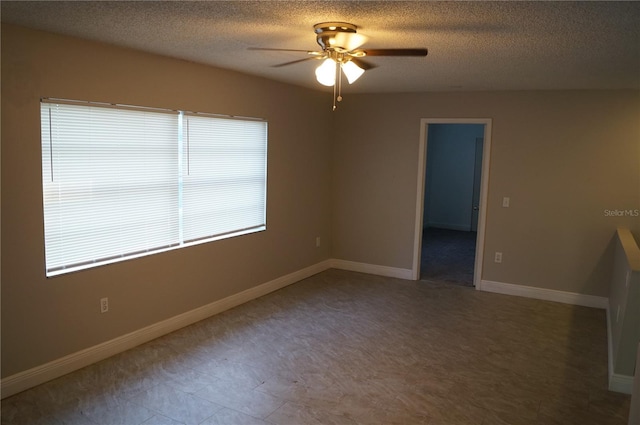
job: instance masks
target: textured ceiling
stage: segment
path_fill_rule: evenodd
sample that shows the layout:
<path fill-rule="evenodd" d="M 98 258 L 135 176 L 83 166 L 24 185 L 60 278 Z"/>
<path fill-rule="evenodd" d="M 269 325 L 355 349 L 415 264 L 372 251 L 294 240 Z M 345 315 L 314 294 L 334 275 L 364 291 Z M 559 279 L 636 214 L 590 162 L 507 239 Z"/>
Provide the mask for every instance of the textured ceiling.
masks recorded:
<path fill-rule="evenodd" d="M 598 89 L 640 88 L 640 2 L 526 2 L 336 1 L 311 2 L 267 1 L 77 1 L 15 2 L 2 0 L 1 18 L 3 22 L 109 43 L 234 70 L 300 85 L 325 90 L 315 80 L 313 71 L 319 62 L 309 61 L 284 67 L 272 66 L 305 57 L 305 53 L 252 51 L 248 47 L 269 47 L 309 50 L 318 50 L 312 25 L 325 21 L 346 21 L 357 25 L 360 33 L 370 37 L 364 47 L 375 48 L 427 47 L 430 53 L 426 58 L 404 57 L 373 57 L 366 59 L 377 66 L 346 90 L 359 93 L 459 90 Z"/>

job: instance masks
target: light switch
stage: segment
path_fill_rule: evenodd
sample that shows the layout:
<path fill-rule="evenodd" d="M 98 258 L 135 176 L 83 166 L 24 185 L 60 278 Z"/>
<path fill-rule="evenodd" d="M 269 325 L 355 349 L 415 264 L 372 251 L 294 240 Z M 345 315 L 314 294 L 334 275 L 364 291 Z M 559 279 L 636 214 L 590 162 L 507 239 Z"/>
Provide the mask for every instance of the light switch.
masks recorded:
<path fill-rule="evenodd" d="M 508 197 L 503 197 L 502 203 L 502 207 L 508 208 L 510 205 L 510 198 Z"/>

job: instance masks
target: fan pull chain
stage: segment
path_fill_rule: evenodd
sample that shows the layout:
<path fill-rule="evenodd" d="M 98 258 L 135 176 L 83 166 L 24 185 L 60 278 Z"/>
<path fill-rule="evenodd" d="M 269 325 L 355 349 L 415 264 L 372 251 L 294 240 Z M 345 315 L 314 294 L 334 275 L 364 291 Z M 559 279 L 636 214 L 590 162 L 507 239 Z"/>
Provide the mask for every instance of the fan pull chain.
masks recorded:
<path fill-rule="evenodd" d="M 342 71 L 342 65 L 341 61 L 336 63 L 337 68 L 336 72 L 337 76 L 336 80 L 337 80 L 333 87 L 334 94 L 333 97 L 333 111 L 335 111 L 337 107 L 336 105 L 336 101 L 341 103 L 342 99 L 341 93 Z M 336 85 L 337 87 L 337 96 L 336 93 Z"/>
<path fill-rule="evenodd" d="M 333 87 L 333 109 L 331 110 L 335 111 L 337 107 L 336 104 L 336 84 L 334 84 Z"/>
<path fill-rule="evenodd" d="M 338 85 L 338 94 L 337 101 L 340 102 L 342 101 L 341 91 L 342 73 L 342 62 L 340 62 L 339 65 Z"/>

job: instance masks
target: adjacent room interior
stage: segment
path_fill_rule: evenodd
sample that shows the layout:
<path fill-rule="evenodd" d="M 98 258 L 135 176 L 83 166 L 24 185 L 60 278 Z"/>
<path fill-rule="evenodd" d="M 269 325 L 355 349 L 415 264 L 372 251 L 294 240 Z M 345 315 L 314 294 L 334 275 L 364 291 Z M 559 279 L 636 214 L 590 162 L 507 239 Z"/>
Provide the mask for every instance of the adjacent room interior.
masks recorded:
<path fill-rule="evenodd" d="M 2 47 L 2 225 L 2 423 L 255 424 L 313 423 L 544 424 L 625 424 L 634 413 L 632 394 L 639 333 L 640 249 L 640 2 L 340 2 L 36 2 L 2 1 Z M 49 273 L 45 243 L 42 103 L 56 99 L 220 116 L 230 119 L 257 119 L 267 124 L 264 228 L 253 232 L 64 273 Z M 332 21 L 351 23 L 367 40 L 353 47 L 323 49 L 317 41 Z M 320 85 L 313 71 L 334 55 L 333 87 Z M 346 62 L 358 63 L 365 72 L 351 85 L 341 73 Z M 462 256 L 448 238 L 429 251 L 439 236 L 465 240 Z M 449 258 L 456 266 L 443 278 L 437 267 Z M 446 138 L 459 130 L 465 137 Z"/>
<path fill-rule="evenodd" d="M 484 124 L 465 124 L 462 119 L 460 123 L 429 123 L 427 128 L 425 185 L 420 279 L 434 280 L 474 287 L 474 269 L 475 265 L 480 205 L 485 128 Z M 483 240 L 478 246 L 483 247 Z"/>

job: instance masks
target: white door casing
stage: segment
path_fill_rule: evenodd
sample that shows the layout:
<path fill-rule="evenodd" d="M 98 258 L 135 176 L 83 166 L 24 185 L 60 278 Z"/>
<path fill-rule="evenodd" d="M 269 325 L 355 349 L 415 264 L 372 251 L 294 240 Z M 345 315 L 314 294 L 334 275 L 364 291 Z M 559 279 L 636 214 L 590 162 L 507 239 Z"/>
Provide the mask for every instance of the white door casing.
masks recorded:
<path fill-rule="evenodd" d="M 420 123 L 420 135 L 418 155 L 417 189 L 416 196 L 416 213 L 415 217 L 412 273 L 412 280 L 418 280 L 420 276 L 420 268 L 422 232 L 424 208 L 426 161 L 428 124 L 484 124 L 484 136 L 480 192 L 480 201 L 478 213 L 478 225 L 476 243 L 474 274 L 474 285 L 478 290 L 482 275 L 482 267 L 484 255 L 484 242 L 486 222 L 487 201 L 489 177 L 492 123 L 492 119 L 488 118 L 421 118 Z"/>

